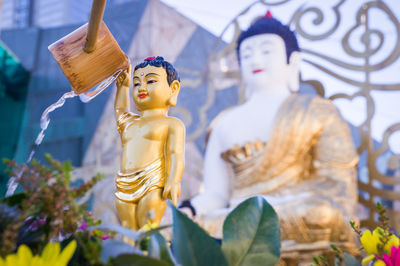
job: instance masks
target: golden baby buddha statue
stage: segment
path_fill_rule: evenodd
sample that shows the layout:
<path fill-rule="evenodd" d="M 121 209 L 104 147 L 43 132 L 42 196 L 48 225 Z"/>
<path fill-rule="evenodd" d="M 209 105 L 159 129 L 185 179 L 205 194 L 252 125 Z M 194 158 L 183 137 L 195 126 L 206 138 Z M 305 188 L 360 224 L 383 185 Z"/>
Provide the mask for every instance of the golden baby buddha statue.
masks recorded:
<path fill-rule="evenodd" d="M 353 237 L 348 221 L 354 219 L 357 202 L 356 167 L 358 157 L 350 133 L 349 127 L 333 104 L 328 100 L 314 95 L 297 93 L 299 85 L 300 50 L 294 32 L 269 15 L 258 20 L 239 36 L 237 50 L 243 79 L 246 89 L 246 102 L 224 112 L 215 120 L 207 146 L 204 164 L 204 192 L 181 205 L 182 209 L 214 237 L 221 238 L 223 222 L 230 211 L 246 198 L 256 195 L 262 195 L 275 209 L 280 219 L 283 256 L 288 251 L 298 252 L 329 248 L 329 242 L 341 243 L 343 247 L 354 250 Z"/>
<path fill-rule="evenodd" d="M 166 200 L 170 198 L 175 206 L 180 193 L 180 183 L 184 168 L 184 154 L 185 128 L 182 122 L 178 119 L 167 115 L 169 107 L 176 105 L 180 84 L 180 80 L 177 72 L 172 65 L 160 57 L 149 57 L 135 67 L 133 79 L 133 99 L 140 116 L 130 112 L 130 104 L 129 89 L 131 82 L 131 67 L 117 78 L 117 92 L 114 106 L 118 129 L 120 134 L 123 148 L 121 163 L 121 169 L 116 178 L 116 208 L 122 225 L 134 230 L 138 230 L 146 224 L 155 224 L 159 225 L 166 208 Z"/>

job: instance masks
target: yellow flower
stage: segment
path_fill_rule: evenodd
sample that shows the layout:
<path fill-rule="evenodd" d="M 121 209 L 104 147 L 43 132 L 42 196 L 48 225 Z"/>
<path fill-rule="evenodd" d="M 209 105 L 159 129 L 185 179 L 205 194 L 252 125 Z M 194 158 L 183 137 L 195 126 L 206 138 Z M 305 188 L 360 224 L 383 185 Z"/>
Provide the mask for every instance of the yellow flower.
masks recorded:
<path fill-rule="evenodd" d="M 158 224 L 156 223 L 149 223 L 145 224 L 142 228 L 139 229 L 140 232 L 144 232 L 149 231 L 153 229 L 158 228 Z"/>
<path fill-rule="evenodd" d="M 383 260 L 379 260 L 375 262 L 374 262 L 373 266 L 386 266 L 385 262 L 381 261 Z"/>
<path fill-rule="evenodd" d="M 373 260 L 375 259 L 375 255 L 372 254 L 366 257 L 362 260 L 362 265 L 366 265 L 367 264 Z"/>
<path fill-rule="evenodd" d="M 370 230 L 365 230 L 360 239 L 362 245 L 365 251 L 370 255 L 374 254 L 378 254 L 378 250 L 377 248 L 378 244 L 382 244 L 382 243 L 379 238 L 380 238 L 380 236 L 379 231 L 384 229 L 377 227 L 373 232 L 372 234 Z"/>
<path fill-rule="evenodd" d="M 378 254 L 378 245 L 382 246 L 383 244 L 381 240 L 380 239 L 382 234 L 385 233 L 389 233 L 383 231 L 385 230 L 380 227 L 378 227 L 373 231 L 372 235 L 370 230 L 365 230 L 360 239 L 362 245 L 365 251 L 369 254 Z M 390 255 L 390 251 L 392 246 L 394 246 L 398 247 L 400 243 L 399 239 L 396 235 L 391 235 L 383 248 L 383 250 L 386 254 Z"/>
<path fill-rule="evenodd" d="M 367 264 L 376 258 L 375 255 L 383 255 L 378 253 L 378 245 L 380 246 L 384 245 L 380 239 L 383 233 L 389 233 L 384 231 L 381 227 L 377 227 L 371 234 L 371 230 L 365 230 L 360 239 L 362 245 L 364 249 L 369 255 L 361 261 L 363 265 Z M 386 243 L 383 247 L 383 251 L 390 256 L 392 246 L 398 247 L 400 243 L 399 239 L 396 235 L 391 235 Z M 382 261 L 377 261 L 373 264 L 376 266 L 384 265 Z"/>
<path fill-rule="evenodd" d="M 76 248 L 76 241 L 74 240 L 69 243 L 63 250 L 60 254 L 60 243 L 56 242 L 49 242 L 45 247 L 43 251 L 41 256 L 37 255 L 33 256 L 31 250 L 25 245 L 21 245 L 18 249 L 16 254 L 10 254 L 4 259 L 0 257 L 0 266 L 63 266 L 67 265 L 74 252 Z"/>
<path fill-rule="evenodd" d="M 391 250 L 392 246 L 398 247 L 400 243 L 399 238 L 393 234 L 393 235 L 390 236 L 388 242 L 385 244 L 384 249 L 385 253 L 389 255 L 390 257 L 391 253 Z"/>

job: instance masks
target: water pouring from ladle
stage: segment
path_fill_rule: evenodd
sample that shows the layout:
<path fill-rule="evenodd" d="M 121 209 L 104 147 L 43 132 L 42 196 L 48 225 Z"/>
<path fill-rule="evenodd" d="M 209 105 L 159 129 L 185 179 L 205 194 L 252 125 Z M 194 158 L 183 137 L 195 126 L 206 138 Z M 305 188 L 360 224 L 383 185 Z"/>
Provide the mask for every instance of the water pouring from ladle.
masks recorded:
<path fill-rule="evenodd" d="M 119 74 L 128 68 L 129 64 L 128 58 L 123 52 L 103 21 L 102 21 L 106 0 L 93 0 L 89 23 L 84 25 L 50 45 L 48 48 L 66 76 L 71 84 L 72 91 L 66 93 L 55 103 L 46 108 L 41 117 L 40 125 L 41 130 L 35 141 L 34 147 L 28 156 L 27 163 L 31 161 L 37 148 L 41 143 L 44 137 L 44 133 L 50 123 L 49 114 L 56 109 L 64 105 L 66 99 L 79 95 L 82 102 L 88 102 L 94 98 L 115 81 Z M 24 168 L 18 176 L 10 178 L 7 189 L 6 196 L 12 196 L 18 185 L 18 181 L 22 175 Z"/>

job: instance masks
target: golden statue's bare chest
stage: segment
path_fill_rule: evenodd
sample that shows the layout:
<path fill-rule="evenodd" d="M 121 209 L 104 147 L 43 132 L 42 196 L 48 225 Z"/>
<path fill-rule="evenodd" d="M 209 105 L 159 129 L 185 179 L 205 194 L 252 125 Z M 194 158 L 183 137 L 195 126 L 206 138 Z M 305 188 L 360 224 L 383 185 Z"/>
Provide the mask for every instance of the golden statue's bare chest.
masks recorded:
<path fill-rule="evenodd" d="M 137 119 L 133 121 L 131 125 L 128 126 L 122 134 L 122 138 L 123 144 L 131 141 L 129 140 L 135 139 L 135 141 L 145 140 L 154 141 L 159 141 L 164 140 L 168 132 L 168 122 L 165 118 L 163 119 L 147 119 L 145 120 L 141 119 Z"/>

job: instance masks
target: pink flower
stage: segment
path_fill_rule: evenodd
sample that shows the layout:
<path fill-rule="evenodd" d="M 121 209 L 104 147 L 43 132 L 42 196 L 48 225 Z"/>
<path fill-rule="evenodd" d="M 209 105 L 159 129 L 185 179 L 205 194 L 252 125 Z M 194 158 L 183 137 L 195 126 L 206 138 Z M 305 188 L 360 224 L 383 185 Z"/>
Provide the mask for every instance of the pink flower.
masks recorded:
<path fill-rule="evenodd" d="M 88 227 L 88 223 L 85 221 L 83 221 L 79 228 L 80 230 L 85 231 Z"/>
<path fill-rule="evenodd" d="M 400 247 L 392 246 L 389 255 L 384 253 L 384 256 L 382 258 L 378 257 L 378 260 L 380 260 L 384 262 L 386 266 L 396 266 L 400 265 Z"/>
<path fill-rule="evenodd" d="M 34 218 L 35 220 L 30 224 L 31 225 L 27 228 L 30 230 L 38 230 L 40 226 L 42 226 L 46 221 L 46 219 L 42 219 L 38 218 L 36 220 L 35 217 L 29 217 L 24 221 L 27 223 L 33 220 Z"/>

